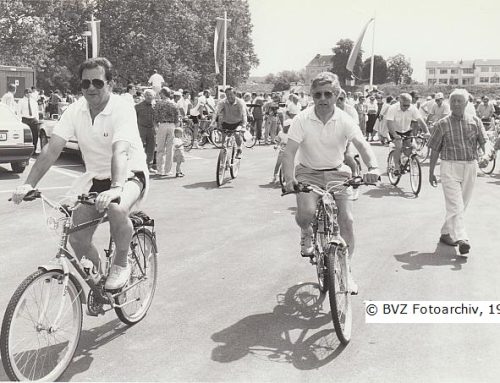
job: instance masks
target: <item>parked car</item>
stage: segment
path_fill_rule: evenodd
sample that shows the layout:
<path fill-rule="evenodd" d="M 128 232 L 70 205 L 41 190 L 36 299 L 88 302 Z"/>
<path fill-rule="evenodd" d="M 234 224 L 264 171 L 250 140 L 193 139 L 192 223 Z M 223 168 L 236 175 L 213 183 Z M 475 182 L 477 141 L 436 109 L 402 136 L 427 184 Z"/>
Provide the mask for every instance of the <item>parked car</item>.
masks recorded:
<path fill-rule="evenodd" d="M 40 120 L 39 135 L 40 140 L 40 144 L 42 148 L 47 144 L 52 134 L 54 128 L 58 121 L 60 117 L 58 114 L 53 114 L 47 119 Z M 80 153 L 79 146 L 76 137 L 71 137 L 66 143 L 65 150 L 72 151 Z"/>
<path fill-rule="evenodd" d="M 25 169 L 34 150 L 32 133 L 28 125 L 22 123 L 11 109 L 3 103 L 0 103 L 0 163 L 10 163 L 13 172 L 18 173 L 22 173 Z"/>

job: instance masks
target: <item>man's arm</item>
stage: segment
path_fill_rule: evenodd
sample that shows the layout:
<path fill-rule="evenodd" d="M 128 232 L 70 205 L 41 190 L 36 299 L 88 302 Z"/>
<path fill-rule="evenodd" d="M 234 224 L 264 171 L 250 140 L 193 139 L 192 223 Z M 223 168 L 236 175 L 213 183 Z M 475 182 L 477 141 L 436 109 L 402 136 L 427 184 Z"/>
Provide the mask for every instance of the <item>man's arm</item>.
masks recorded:
<path fill-rule="evenodd" d="M 368 171 L 365 175 L 365 181 L 369 183 L 374 183 L 378 181 L 380 175 L 380 171 L 379 171 L 376 157 L 370 145 L 362 136 L 356 135 L 352 140 L 353 144 L 358 151 L 363 161 L 368 168 Z"/>
<path fill-rule="evenodd" d="M 439 151 L 429 148 L 430 152 L 429 169 L 429 183 L 434 187 L 438 186 L 437 185 L 437 179 L 435 175 L 434 174 L 436 164 L 439 157 Z"/>
<path fill-rule="evenodd" d="M 297 151 L 299 147 L 299 143 L 289 138 L 283 154 L 282 165 L 282 169 L 283 169 L 286 186 L 287 191 L 293 191 L 294 187 L 297 183 L 294 173 L 294 162 Z"/>

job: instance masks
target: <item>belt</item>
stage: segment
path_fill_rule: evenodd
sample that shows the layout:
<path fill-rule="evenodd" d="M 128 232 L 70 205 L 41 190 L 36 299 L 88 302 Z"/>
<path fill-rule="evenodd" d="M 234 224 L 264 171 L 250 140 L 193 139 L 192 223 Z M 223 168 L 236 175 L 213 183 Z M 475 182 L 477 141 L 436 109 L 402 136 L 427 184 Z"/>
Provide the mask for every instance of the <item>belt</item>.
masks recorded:
<path fill-rule="evenodd" d="M 340 166 L 334 168 L 320 169 L 313 169 L 311 170 L 318 171 L 339 171 L 342 165 L 338 165 Z M 301 166 L 306 167 L 305 165 L 301 164 L 300 164 Z"/>

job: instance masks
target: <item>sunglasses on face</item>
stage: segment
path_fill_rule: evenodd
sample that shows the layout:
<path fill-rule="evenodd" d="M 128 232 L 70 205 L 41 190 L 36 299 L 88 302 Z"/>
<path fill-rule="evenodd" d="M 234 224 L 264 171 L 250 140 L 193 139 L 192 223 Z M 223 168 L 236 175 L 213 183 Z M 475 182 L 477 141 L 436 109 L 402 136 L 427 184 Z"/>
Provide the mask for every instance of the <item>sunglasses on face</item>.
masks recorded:
<path fill-rule="evenodd" d="M 410 106 L 410 104 L 401 104 L 401 107 L 404 108 L 409 108 Z"/>
<path fill-rule="evenodd" d="M 321 99 L 322 95 L 323 96 L 327 99 L 331 99 L 333 96 L 333 92 L 329 91 L 324 91 L 326 92 L 316 92 L 313 94 L 313 98 L 317 99 Z"/>
<path fill-rule="evenodd" d="M 97 89 L 101 89 L 104 87 L 105 83 L 103 80 L 99 79 L 95 79 L 89 80 L 90 79 L 86 79 L 82 80 L 80 85 L 81 87 L 81 89 L 89 89 L 91 84 Z"/>
<path fill-rule="evenodd" d="M 346 99 L 343 97 L 338 97 L 337 100 L 341 102 L 342 102 Z"/>

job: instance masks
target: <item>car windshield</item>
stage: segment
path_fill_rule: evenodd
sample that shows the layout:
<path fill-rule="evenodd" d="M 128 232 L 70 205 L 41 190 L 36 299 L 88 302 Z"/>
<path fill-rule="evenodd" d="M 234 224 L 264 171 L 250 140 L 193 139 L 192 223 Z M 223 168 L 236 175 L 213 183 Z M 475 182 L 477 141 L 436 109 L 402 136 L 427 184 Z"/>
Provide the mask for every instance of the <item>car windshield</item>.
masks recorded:
<path fill-rule="evenodd" d="M 16 116 L 7 106 L 1 105 L 0 106 L 0 121 L 7 123 L 18 122 L 20 122 L 19 121 Z"/>

